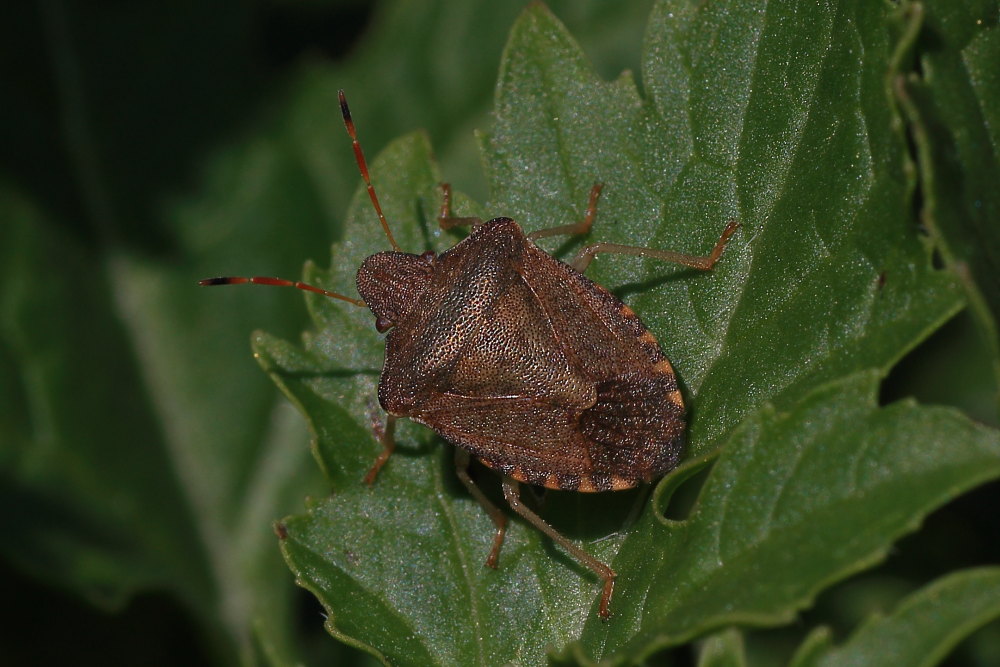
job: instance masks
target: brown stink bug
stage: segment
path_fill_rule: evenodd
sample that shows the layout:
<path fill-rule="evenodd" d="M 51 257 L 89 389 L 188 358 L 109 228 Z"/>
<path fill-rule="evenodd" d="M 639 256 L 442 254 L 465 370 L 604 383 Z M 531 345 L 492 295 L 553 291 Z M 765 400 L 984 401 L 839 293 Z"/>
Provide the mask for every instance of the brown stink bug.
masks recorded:
<path fill-rule="evenodd" d="M 501 473 L 504 496 L 514 510 L 605 581 L 598 613 L 607 619 L 616 572 L 564 537 L 520 500 L 519 482 L 555 489 L 583 492 L 624 490 L 656 478 L 677 466 L 684 444 L 684 404 L 673 369 L 654 337 L 625 303 L 581 274 L 597 253 L 642 255 L 703 270 L 712 269 L 738 224 L 730 221 L 709 255 L 703 257 L 602 242 L 584 247 L 570 264 L 561 263 L 532 243 L 545 236 L 587 233 L 593 222 L 602 185 L 594 184 L 583 221 L 524 234 L 515 221 L 502 217 L 488 221 L 450 216 L 450 187 L 445 183 L 439 217 L 440 226 L 470 225 L 472 233 L 444 253 L 406 254 L 395 242 L 376 195 L 342 90 L 339 101 L 359 169 L 392 250 L 368 256 L 356 273 L 361 300 L 295 281 L 262 277 L 227 277 L 202 280 L 201 285 L 252 283 L 295 287 L 371 308 L 378 332 L 386 333 L 385 360 L 378 387 L 378 400 L 389 416 L 374 429 L 384 448 L 365 478 L 370 485 L 394 449 L 394 419 L 403 416 L 429 427 L 454 446 L 458 478 L 492 518 L 497 530 L 486 564 L 496 568 L 506 526 L 506 515 L 485 496 L 467 473 L 471 456 Z"/>

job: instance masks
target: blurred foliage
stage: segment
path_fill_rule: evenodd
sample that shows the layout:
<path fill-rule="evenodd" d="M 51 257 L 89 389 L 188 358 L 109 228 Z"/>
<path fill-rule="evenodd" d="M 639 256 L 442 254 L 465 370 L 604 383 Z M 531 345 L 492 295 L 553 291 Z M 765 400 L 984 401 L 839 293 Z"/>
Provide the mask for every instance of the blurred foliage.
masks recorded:
<path fill-rule="evenodd" d="M 996 481 L 945 505 L 962 491 L 997 475 L 1000 53 L 996 0 L 901 3 L 899 7 L 848 1 L 796 11 L 793 3 L 549 2 L 550 11 L 516 2 L 9 2 L 0 29 L 0 571 L 20 610 L 0 636 L 0 651 L 14 663 L 356 663 L 374 659 L 331 638 L 324 629 L 401 661 L 537 660 L 551 646 L 561 659 L 640 658 L 699 636 L 703 664 L 837 664 L 853 652 L 877 664 L 891 637 L 919 635 L 927 644 L 916 657 L 935 660 L 997 612 L 995 570 L 970 568 L 999 561 Z M 698 249 L 732 216 L 745 226 L 716 276 L 668 279 L 656 263 L 596 261 L 592 275 L 638 309 L 672 358 L 687 392 L 695 397 L 690 464 L 661 485 L 633 525 L 592 547 L 622 572 L 615 610 L 619 616 L 605 627 L 588 616 L 595 584 L 523 525 L 513 529 L 500 571 L 479 573 L 489 523 L 448 477 L 447 453 L 424 429 L 403 428 L 411 455 L 396 455 L 374 492 L 358 488 L 375 446 L 367 429 L 368 397 L 381 359 L 369 316 L 310 299 L 313 322 L 303 349 L 280 341 L 299 338 L 311 325 L 297 295 L 282 290 L 196 289 L 197 279 L 218 274 L 298 275 L 337 241 L 331 272 L 308 269 L 316 281 L 345 285 L 366 251 L 379 246 L 339 116 L 336 91 L 347 90 L 377 181 L 403 237 L 420 250 L 431 235 L 439 250 L 458 238 L 413 226 L 433 207 L 436 180 L 447 177 L 464 195 L 463 210 L 511 215 L 533 228 L 577 215 L 591 181 L 606 180 L 599 239 Z M 490 582 L 458 581 L 417 552 L 384 554 L 399 595 L 422 595 L 421 584 L 491 596 L 440 613 L 417 606 L 399 627 L 398 600 L 348 598 L 370 576 L 315 549 L 394 507 L 411 513 L 381 525 L 390 540 L 411 530 L 433 498 L 466 539 L 451 551 L 475 566 L 475 575 L 497 574 Z M 609 501 L 550 497 L 548 510 L 575 540 L 616 532 L 635 495 Z M 714 567 L 712 529 L 751 531 L 764 547 L 738 568 Z M 995 622 L 968 640 L 952 656 L 967 665 L 1000 661 L 1000 630 Z M 840 488 L 834 461 L 877 462 L 859 498 Z M 664 523 L 655 510 L 704 483 L 690 522 Z M 318 439 L 311 457 L 306 424 L 252 360 L 252 343 L 264 365 L 303 409 Z M 789 534 L 777 530 L 804 506 L 838 517 Z M 271 522 L 289 514 L 288 564 L 317 599 L 297 586 L 283 561 Z M 753 510 L 769 488 L 799 500 L 764 520 Z M 472 612 L 502 636 L 457 642 Z M 778 472 L 795 442 L 811 474 L 784 478 Z M 808 568 L 780 563 L 788 540 L 810 554 Z M 856 444 L 872 440 L 885 458 L 860 461 Z M 639 572 L 664 583 L 640 594 Z M 774 628 L 711 633 L 733 623 Z M 385 618 L 350 616 L 373 604 Z M 420 547 L 441 554 L 443 536 Z"/>

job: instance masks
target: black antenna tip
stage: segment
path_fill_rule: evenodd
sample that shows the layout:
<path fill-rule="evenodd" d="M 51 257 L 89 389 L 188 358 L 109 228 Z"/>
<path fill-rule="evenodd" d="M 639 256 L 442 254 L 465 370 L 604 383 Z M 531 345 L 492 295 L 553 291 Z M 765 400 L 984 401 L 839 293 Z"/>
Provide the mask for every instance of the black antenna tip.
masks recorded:
<path fill-rule="evenodd" d="M 345 121 L 350 122 L 351 117 L 345 94 L 341 88 L 338 93 L 339 101 L 343 117 L 344 117 Z"/>

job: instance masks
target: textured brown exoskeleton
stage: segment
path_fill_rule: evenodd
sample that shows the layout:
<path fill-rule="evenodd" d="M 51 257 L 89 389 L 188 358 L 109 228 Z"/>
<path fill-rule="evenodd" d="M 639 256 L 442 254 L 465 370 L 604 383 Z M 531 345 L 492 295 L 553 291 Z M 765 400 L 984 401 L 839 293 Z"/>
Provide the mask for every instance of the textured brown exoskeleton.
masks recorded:
<path fill-rule="evenodd" d="M 624 490 L 659 477 L 678 464 L 684 441 L 684 404 L 673 369 L 654 338 L 631 309 L 611 293 L 581 274 L 597 253 L 639 254 L 704 270 L 712 268 L 738 224 L 730 221 L 708 257 L 603 243 L 586 246 L 568 266 L 537 247 L 532 240 L 545 236 L 586 233 L 594 220 L 601 184 L 593 186 L 584 220 L 578 223 L 524 234 L 515 221 L 501 217 L 488 221 L 450 216 L 450 188 L 445 184 L 439 220 L 442 226 L 471 225 L 471 235 L 440 255 L 430 251 L 417 255 L 400 251 L 379 205 L 343 92 L 339 102 L 360 170 L 392 250 L 367 257 L 356 274 L 361 301 L 296 281 L 259 277 L 226 277 L 200 281 L 203 285 L 251 283 L 298 287 L 372 309 L 378 332 L 387 332 L 385 358 L 378 389 L 379 402 L 388 414 L 386 425 L 375 429 L 384 449 L 364 480 L 370 485 L 394 449 L 393 421 L 400 416 L 427 425 L 455 446 L 458 478 L 485 509 L 497 528 L 487 565 L 496 568 L 507 518 L 475 485 L 467 471 L 471 456 L 503 474 L 503 494 L 514 510 L 605 580 L 598 613 L 607 619 L 616 572 L 558 533 L 519 499 L 519 481 L 552 489 L 586 492 Z"/>

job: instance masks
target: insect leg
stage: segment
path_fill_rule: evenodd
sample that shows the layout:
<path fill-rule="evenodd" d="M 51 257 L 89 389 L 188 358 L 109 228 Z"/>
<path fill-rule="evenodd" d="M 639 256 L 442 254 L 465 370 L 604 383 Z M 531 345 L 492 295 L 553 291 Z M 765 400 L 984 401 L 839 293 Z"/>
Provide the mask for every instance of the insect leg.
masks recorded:
<path fill-rule="evenodd" d="M 468 225 L 475 227 L 482 223 L 482 220 L 476 217 L 456 217 L 452 216 L 451 205 L 451 187 L 449 183 L 441 183 L 440 185 L 442 192 L 442 203 L 439 212 L 438 219 L 440 227 L 445 230 L 460 226 Z"/>
<path fill-rule="evenodd" d="M 533 240 L 546 237 L 559 235 L 584 234 L 588 233 L 596 216 L 597 202 L 603 187 L 603 183 L 595 183 L 591 189 L 588 200 L 588 205 L 583 219 L 576 223 L 538 230 L 532 232 L 527 235 L 529 239 Z"/>
<path fill-rule="evenodd" d="M 468 467 L 470 463 L 470 456 L 468 452 L 460 447 L 455 447 L 455 455 L 456 473 L 459 479 L 463 483 L 470 493 L 480 504 L 491 518 L 496 527 L 496 532 L 491 550 L 485 564 L 491 568 L 496 569 L 500 550 L 504 540 L 507 518 L 505 514 L 491 502 L 475 484 L 468 473 Z"/>
<path fill-rule="evenodd" d="M 593 571 L 604 580 L 604 587 L 599 608 L 599 614 L 604 620 L 610 617 L 609 606 L 613 591 L 616 574 L 611 568 L 576 545 L 563 536 L 522 502 L 520 498 L 520 486 L 518 482 L 505 477 L 502 482 L 503 494 L 513 510 L 562 547 L 581 563 Z"/>
<path fill-rule="evenodd" d="M 733 233 L 741 225 L 733 219 L 727 225 L 710 254 L 703 256 L 691 255 L 670 251 L 608 243 L 598 243 L 583 247 L 571 263 L 572 268 L 582 273 L 597 254 L 606 253 L 623 254 L 650 257 L 664 261 L 675 263 L 701 270 L 711 270 L 721 255 Z"/>
<path fill-rule="evenodd" d="M 396 417 L 387 414 L 384 426 L 374 414 L 372 420 L 372 428 L 383 449 L 365 476 L 363 481 L 369 486 L 373 484 L 379 472 L 386 463 L 393 452 L 395 448 L 394 432 Z"/>

